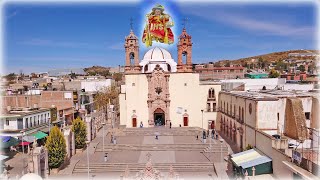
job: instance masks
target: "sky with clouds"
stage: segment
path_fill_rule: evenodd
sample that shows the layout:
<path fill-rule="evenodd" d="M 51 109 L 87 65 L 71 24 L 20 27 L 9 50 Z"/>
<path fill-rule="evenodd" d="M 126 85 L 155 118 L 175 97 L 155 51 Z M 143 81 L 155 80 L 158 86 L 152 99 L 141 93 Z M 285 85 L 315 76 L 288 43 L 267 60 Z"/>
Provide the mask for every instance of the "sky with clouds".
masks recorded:
<path fill-rule="evenodd" d="M 125 61 L 124 46 L 124 39 L 130 32 L 130 17 L 134 19 L 133 29 L 137 36 L 141 38 L 145 20 L 145 16 L 158 1 L 149 0 L 144 2 L 126 3 L 78 4 L 71 3 L 67 4 L 7 3 L 4 7 L 3 19 L 4 25 L 4 53 L 5 73 L 22 71 L 26 73 L 47 71 L 51 69 L 86 67 L 94 65 L 109 66 L 123 65 Z M 288 2 L 284 3 L 239 3 L 235 2 L 229 3 L 196 3 L 192 2 L 186 3 L 179 1 L 164 1 L 165 11 L 173 17 L 174 25 L 175 42 L 183 27 L 182 23 L 184 18 L 189 18 L 186 26 L 188 33 L 192 35 L 193 45 L 193 62 L 198 63 L 226 59 L 235 59 L 278 51 L 294 49 L 316 49 L 317 15 L 317 5 L 311 2 L 301 3 Z M 176 61 L 176 44 L 163 47 L 170 51 Z M 140 42 L 140 60 L 148 49 Z"/>

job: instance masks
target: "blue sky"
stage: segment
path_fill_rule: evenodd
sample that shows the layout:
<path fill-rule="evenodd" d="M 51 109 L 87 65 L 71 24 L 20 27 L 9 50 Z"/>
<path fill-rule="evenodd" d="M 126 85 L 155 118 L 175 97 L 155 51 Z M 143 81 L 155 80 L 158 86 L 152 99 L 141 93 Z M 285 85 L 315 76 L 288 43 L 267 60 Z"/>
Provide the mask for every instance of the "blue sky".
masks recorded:
<path fill-rule="evenodd" d="M 5 5 L 3 17 L 4 23 L 5 73 L 22 71 L 26 73 L 47 71 L 51 69 L 64 68 L 86 67 L 95 65 L 108 66 L 124 65 L 125 57 L 123 45 L 125 36 L 129 34 L 130 28 L 130 16 L 134 19 L 133 29 L 137 36 L 141 37 L 145 15 L 156 2 L 148 0 L 142 3 L 120 4 L 111 3 L 97 4 L 17 4 L 9 3 Z M 193 43 L 193 62 L 198 63 L 226 59 L 235 59 L 278 51 L 294 49 L 316 49 L 316 38 L 317 26 L 316 22 L 317 8 L 314 3 L 283 3 L 279 4 L 227 3 L 176 3 L 165 1 L 166 11 L 172 16 L 175 23 L 173 30 L 176 38 L 180 33 L 182 29 L 182 19 L 188 17 L 187 31 L 192 35 Z M 177 56 L 176 44 L 165 47 L 172 53 L 175 60 Z M 147 49 L 141 42 L 140 47 L 140 60 Z"/>

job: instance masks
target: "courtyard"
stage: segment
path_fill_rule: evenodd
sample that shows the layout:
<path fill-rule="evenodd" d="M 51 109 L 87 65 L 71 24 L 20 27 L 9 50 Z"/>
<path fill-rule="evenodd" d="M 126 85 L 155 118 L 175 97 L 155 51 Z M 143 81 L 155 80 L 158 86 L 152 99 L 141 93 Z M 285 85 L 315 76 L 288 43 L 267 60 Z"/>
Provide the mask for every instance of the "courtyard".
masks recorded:
<path fill-rule="evenodd" d="M 87 157 L 87 152 L 89 156 L 89 177 L 95 179 L 105 178 L 110 179 L 131 178 L 135 178 L 138 172 L 144 170 L 149 159 L 152 163 L 152 167 L 159 171 L 161 176 L 165 179 L 172 171 L 178 179 L 205 179 L 228 178 L 226 171 L 227 169 L 227 162 L 224 160 L 228 153 L 232 153 L 231 149 L 224 141 L 221 145 L 220 139 L 212 139 L 208 137 L 205 144 L 200 137 L 201 132 L 201 128 L 183 127 L 177 127 L 173 128 L 163 127 L 155 127 L 153 128 L 122 128 L 105 130 L 104 147 L 103 147 L 102 128 L 98 133 L 96 138 L 89 144 L 89 148 L 79 153 L 72 157 L 70 163 L 66 168 L 61 170 L 58 174 L 52 174 L 48 177 L 51 179 L 63 177 L 76 178 L 74 177 L 87 178 L 88 174 Z M 111 133 L 116 137 L 116 144 L 111 142 Z M 107 154 L 107 162 L 104 161 L 105 152 Z M 159 135 L 157 140 L 155 135 Z"/>

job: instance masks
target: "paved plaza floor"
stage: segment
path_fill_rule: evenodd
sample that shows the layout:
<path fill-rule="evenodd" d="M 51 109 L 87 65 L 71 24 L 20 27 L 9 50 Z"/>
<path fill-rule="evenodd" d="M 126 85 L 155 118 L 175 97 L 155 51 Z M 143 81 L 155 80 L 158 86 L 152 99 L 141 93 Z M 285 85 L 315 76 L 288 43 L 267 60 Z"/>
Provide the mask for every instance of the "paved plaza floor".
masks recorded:
<path fill-rule="evenodd" d="M 227 151 L 221 153 L 220 148 L 220 141 L 215 139 L 209 140 L 204 144 L 201 139 L 197 139 L 195 135 L 169 135 L 171 130 L 177 131 L 169 128 L 164 130 L 169 132 L 165 135 L 160 135 L 157 140 L 154 135 L 139 133 L 139 129 L 136 134 L 117 136 L 117 144 L 113 144 L 109 141 L 111 140 L 111 133 L 106 133 L 105 140 L 104 153 L 103 151 L 102 130 L 99 131 L 96 138 L 91 142 L 88 149 L 75 155 L 71 158 L 70 163 L 67 167 L 59 171 L 58 174 L 50 174 L 49 179 L 88 179 L 87 166 L 87 151 L 89 155 L 90 179 L 121 179 L 120 177 L 124 175 L 126 166 L 130 168 L 129 177 L 136 177 L 138 170 L 143 170 L 149 158 L 154 168 L 161 172 L 161 175 L 165 180 L 168 175 L 170 166 L 172 166 L 173 170 L 180 179 L 224 179 L 228 178 L 226 171 L 227 167 L 227 163 L 222 159 L 227 155 Z M 16 168 L 17 172 L 13 170 L 10 172 L 14 178 L 16 173 L 21 176 L 21 168 L 19 162 L 21 159 L 18 155 L 7 162 Z M 205 148 L 210 147 L 210 143 L 218 149 L 216 153 L 203 153 Z M 108 152 L 108 162 L 104 161 L 105 152 Z M 189 169 L 184 168 L 190 165 Z M 141 131 L 145 130 L 146 128 L 141 129 Z M 223 144 L 224 147 L 228 144 Z M 229 152 L 232 149 L 228 148 Z M 194 166 L 195 170 L 192 169 Z"/>

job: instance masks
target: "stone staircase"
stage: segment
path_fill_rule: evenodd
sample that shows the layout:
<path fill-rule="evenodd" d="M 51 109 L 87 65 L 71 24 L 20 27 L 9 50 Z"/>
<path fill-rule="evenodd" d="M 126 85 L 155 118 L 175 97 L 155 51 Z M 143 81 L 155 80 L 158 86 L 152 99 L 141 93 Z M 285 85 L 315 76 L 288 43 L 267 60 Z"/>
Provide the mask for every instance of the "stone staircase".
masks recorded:
<path fill-rule="evenodd" d="M 150 136 L 154 136 L 156 132 L 160 134 L 160 136 L 194 136 L 199 135 L 200 137 L 201 132 L 201 128 L 195 127 L 174 127 L 170 129 L 171 128 L 165 127 L 154 127 L 152 128 L 127 128 L 123 129 L 123 132 L 127 135 L 133 135 Z"/>
<path fill-rule="evenodd" d="M 109 144 L 105 145 L 105 151 L 200 151 L 198 152 L 204 151 L 204 149 L 208 147 L 208 144 L 199 143 L 197 144 L 115 144 L 117 145 Z M 102 148 L 98 148 L 97 147 L 96 152 L 102 152 L 103 150 Z M 215 149 L 216 149 L 220 148 L 220 146 L 214 145 Z M 220 153 L 220 149 L 219 150 Z"/>
<path fill-rule="evenodd" d="M 211 153 L 209 152 L 216 153 L 220 153 L 221 151 L 224 152 L 228 152 L 228 147 L 224 145 L 223 144 L 222 149 L 220 145 L 212 145 L 211 149 L 210 146 L 206 147 L 205 148 L 203 151 L 205 153 Z"/>
<path fill-rule="evenodd" d="M 153 163 L 152 165 L 153 167 L 161 172 L 169 172 L 170 168 L 171 165 L 173 169 L 176 173 L 182 172 L 211 172 L 214 170 L 213 163 L 211 162 L 182 162 L 178 163 Z M 92 163 L 94 164 L 90 164 L 90 172 L 93 173 L 119 172 L 125 172 L 127 167 L 130 172 L 138 172 L 141 170 L 145 169 L 146 165 L 146 163 Z M 87 165 L 76 165 L 76 166 L 73 171 L 73 173 L 86 173 L 88 172 L 87 167 Z"/>

